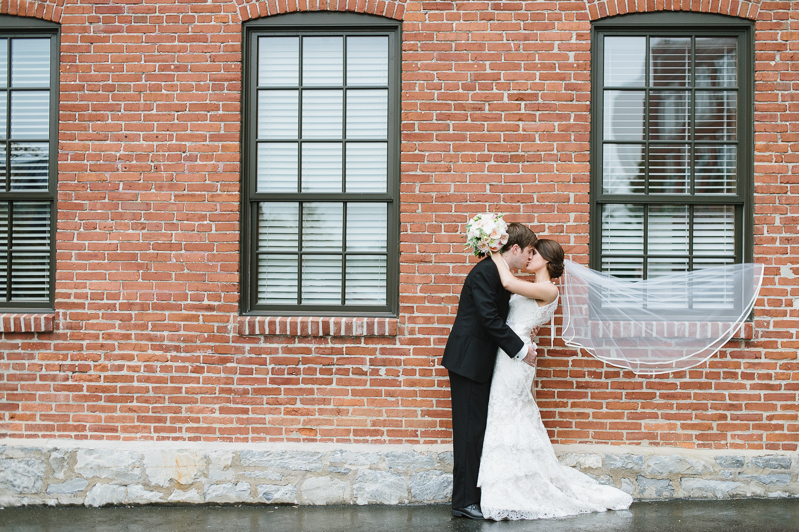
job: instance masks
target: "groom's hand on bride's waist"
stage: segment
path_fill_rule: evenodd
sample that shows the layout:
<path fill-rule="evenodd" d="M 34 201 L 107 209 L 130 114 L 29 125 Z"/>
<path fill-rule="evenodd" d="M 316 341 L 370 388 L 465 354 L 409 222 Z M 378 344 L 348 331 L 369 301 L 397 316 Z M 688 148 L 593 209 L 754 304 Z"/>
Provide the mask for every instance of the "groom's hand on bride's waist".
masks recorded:
<path fill-rule="evenodd" d="M 526 356 L 524 357 L 523 361 L 527 364 L 531 366 L 535 366 L 535 363 L 537 355 L 536 348 L 535 344 L 528 346 L 528 351 Z"/>

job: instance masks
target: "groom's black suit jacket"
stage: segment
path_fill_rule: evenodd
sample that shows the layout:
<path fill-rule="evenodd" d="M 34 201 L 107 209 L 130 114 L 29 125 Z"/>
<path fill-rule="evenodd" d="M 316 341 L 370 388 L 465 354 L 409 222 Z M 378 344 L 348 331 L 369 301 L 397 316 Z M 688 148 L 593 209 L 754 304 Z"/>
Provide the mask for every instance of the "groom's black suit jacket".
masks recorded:
<path fill-rule="evenodd" d="M 491 258 L 487 257 L 476 265 L 467 276 L 461 293 L 457 315 L 445 348 L 442 363 L 445 368 L 454 373 L 480 383 L 487 382 L 492 377 L 498 346 L 510 356 L 515 356 L 525 344 L 506 323 L 509 307 L 510 293 L 503 288 L 498 270 Z"/>

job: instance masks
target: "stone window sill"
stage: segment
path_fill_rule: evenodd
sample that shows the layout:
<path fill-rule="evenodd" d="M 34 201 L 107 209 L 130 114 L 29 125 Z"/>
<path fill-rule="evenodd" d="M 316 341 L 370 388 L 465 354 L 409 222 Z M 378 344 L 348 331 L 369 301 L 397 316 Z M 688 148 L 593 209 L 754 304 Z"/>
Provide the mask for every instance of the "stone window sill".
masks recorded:
<path fill-rule="evenodd" d="M 20 333 L 43 332 L 53 332 L 55 328 L 55 315 L 51 313 L 44 314 L 8 313 L 0 313 L 0 333 Z"/>
<path fill-rule="evenodd" d="M 376 336 L 396 336 L 398 328 L 398 318 L 333 317 L 276 317 L 254 316 L 240 316 L 238 320 L 238 335 L 243 336 L 265 336 L 338 337 Z"/>

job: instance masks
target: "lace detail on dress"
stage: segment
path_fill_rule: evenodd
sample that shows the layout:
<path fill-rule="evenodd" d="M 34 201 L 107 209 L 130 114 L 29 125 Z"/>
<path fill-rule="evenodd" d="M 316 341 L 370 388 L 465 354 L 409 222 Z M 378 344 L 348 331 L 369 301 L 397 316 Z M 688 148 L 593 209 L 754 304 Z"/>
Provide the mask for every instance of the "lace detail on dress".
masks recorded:
<path fill-rule="evenodd" d="M 559 464 L 531 392 L 535 369 L 521 361 L 512 359 L 500 350 L 498 354 L 491 386 L 487 424 L 478 481 L 481 491 L 481 508 L 486 520 L 531 519 L 561 517 L 589 512 L 628 508 L 633 498 L 626 493 L 613 487 L 603 485 L 577 470 Z M 518 295 L 512 295 L 507 324 L 529 345 L 531 328 L 548 322 L 557 307 L 557 300 L 540 308 L 537 302 Z"/>

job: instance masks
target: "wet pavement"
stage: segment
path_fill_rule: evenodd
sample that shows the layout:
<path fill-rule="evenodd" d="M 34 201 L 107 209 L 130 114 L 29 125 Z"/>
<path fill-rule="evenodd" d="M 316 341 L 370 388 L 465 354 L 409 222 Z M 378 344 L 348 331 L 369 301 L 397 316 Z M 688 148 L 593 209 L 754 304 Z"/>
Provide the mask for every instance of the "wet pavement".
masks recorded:
<path fill-rule="evenodd" d="M 0 510 L 0 532 L 189 532 L 206 531 L 333 532 L 341 531 L 362 532 L 396 531 L 401 532 L 523 532 L 669 532 L 721 531 L 726 532 L 786 532 L 799 531 L 799 499 L 756 500 L 748 499 L 733 501 L 689 501 L 637 502 L 627 511 L 588 514 L 562 519 L 494 523 L 450 518 L 449 505 L 405 506 L 347 506 L 303 507 L 266 505 L 216 506 L 143 506 L 100 508 L 70 507 L 39 507 L 7 508 Z"/>

